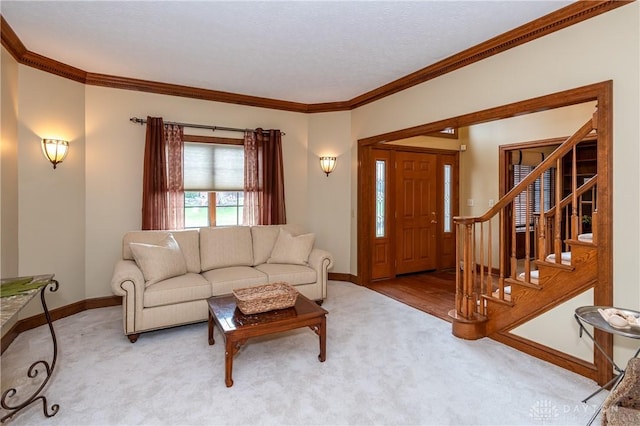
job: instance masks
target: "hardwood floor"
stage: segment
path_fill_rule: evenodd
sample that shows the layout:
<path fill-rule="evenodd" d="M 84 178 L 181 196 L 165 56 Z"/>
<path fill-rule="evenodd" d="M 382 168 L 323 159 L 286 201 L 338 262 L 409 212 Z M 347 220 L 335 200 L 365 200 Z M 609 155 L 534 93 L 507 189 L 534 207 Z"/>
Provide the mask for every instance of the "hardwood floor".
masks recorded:
<path fill-rule="evenodd" d="M 376 281 L 366 286 L 371 289 L 422 311 L 430 314 L 450 322 L 450 318 L 447 314 L 449 310 L 454 309 L 455 299 L 455 271 L 446 271 L 430 272 L 402 275 L 393 279 Z"/>

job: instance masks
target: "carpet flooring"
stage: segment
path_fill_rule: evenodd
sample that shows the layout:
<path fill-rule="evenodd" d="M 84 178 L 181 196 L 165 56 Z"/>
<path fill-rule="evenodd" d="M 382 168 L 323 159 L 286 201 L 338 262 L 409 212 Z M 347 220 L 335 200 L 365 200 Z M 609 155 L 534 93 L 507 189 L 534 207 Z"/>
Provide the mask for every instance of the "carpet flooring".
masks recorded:
<path fill-rule="evenodd" d="M 602 392 L 586 404 L 579 402 L 598 387 L 593 381 L 527 355 L 489 339 L 466 341 L 452 337 L 450 324 L 369 289 L 351 284 L 331 281 L 324 307 L 328 312 L 327 362 L 318 362 L 318 337 L 308 328 L 250 340 L 234 358 L 233 388 L 224 387 L 224 347 L 217 329 L 215 346 L 208 346 L 206 322 L 142 334 L 137 343 L 131 344 L 122 333 L 122 311 L 117 307 L 90 310 L 54 322 L 60 351 L 53 377 L 44 392 L 49 404 L 60 404 L 59 413 L 48 419 L 43 417 L 42 404 L 34 404 L 6 422 L 13 425 L 362 425 L 584 425 L 607 393 Z M 33 381 L 25 376 L 28 365 L 38 359 L 51 359 L 51 341 L 45 326 L 21 333 L 1 357 L 2 389 L 17 386 L 17 399 Z"/>

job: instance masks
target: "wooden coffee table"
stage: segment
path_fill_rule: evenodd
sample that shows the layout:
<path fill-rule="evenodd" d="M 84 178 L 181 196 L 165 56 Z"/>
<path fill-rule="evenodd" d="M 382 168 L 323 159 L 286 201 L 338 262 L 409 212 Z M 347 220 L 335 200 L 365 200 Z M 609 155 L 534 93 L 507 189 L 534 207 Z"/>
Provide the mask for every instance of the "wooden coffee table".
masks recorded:
<path fill-rule="evenodd" d="M 315 303 L 299 293 L 295 306 L 290 308 L 249 315 L 245 315 L 238 309 L 233 295 L 212 297 L 207 300 L 209 308 L 208 327 L 208 337 L 209 345 L 214 345 L 214 323 L 222 333 L 225 343 L 225 382 L 227 387 L 231 387 L 233 383 L 232 377 L 233 357 L 249 338 L 267 335 L 309 326 L 319 336 L 320 352 L 318 357 L 320 362 L 324 362 L 326 358 L 326 316 L 328 312 Z"/>

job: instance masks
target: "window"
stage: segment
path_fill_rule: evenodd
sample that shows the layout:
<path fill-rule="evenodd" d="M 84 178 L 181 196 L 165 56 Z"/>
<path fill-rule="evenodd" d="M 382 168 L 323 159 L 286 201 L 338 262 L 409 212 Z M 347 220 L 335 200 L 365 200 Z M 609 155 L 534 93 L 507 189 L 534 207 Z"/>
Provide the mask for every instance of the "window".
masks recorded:
<path fill-rule="evenodd" d="M 447 127 L 445 129 L 427 134 L 427 136 L 436 137 L 455 139 L 458 139 L 458 130 L 457 128 Z"/>
<path fill-rule="evenodd" d="M 452 164 L 444 164 L 444 174 L 443 178 L 444 188 L 444 217 L 443 232 L 452 232 Z"/>
<path fill-rule="evenodd" d="M 184 142 L 184 168 L 185 228 L 212 226 L 226 226 L 242 224 L 244 198 L 244 147 L 240 144 L 199 143 L 189 142 Z"/>
<path fill-rule="evenodd" d="M 185 191 L 185 228 L 192 228 L 212 226 L 230 226 L 242 224 L 244 197 L 244 192 L 236 191 L 212 192 L 207 192 Z M 210 209 L 209 206 L 214 206 L 214 209 Z"/>
<path fill-rule="evenodd" d="M 541 213 L 541 191 L 543 196 L 543 207 L 545 211 L 551 208 L 553 204 L 553 189 L 555 185 L 553 181 L 555 177 L 554 168 L 551 168 L 543 173 L 543 179 L 537 178 L 531 186 L 529 197 L 530 215 L 530 220 L 529 225 L 533 225 L 534 216 L 533 213 Z M 526 201 L 527 199 L 526 190 L 517 196 L 514 201 L 514 214 L 516 227 L 524 228 L 526 224 Z M 532 172 L 535 166 L 519 165 L 513 165 L 514 179 L 514 187 L 520 183 L 528 174 Z"/>
<path fill-rule="evenodd" d="M 184 194 L 185 199 L 184 204 L 185 212 L 184 216 L 185 228 L 205 227 L 209 226 L 209 215 L 208 211 L 209 201 L 209 193 L 205 192 L 185 191 Z"/>
<path fill-rule="evenodd" d="M 376 160 L 376 175 L 375 179 L 376 191 L 376 200 L 375 204 L 376 214 L 376 237 L 379 238 L 385 237 L 385 231 L 386 215 L 385 211 L 386 197 L 386 161 L 382 160 Z"/>

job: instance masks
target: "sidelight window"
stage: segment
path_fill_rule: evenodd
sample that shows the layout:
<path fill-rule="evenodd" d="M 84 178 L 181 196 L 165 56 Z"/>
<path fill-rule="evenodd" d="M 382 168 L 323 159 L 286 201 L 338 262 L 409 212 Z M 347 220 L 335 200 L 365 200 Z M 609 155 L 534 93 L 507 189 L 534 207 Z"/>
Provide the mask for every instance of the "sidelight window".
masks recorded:
<path fill-rule="evenodd" d="M 385 227 L 386 219 L 385 205 L 386 203 L 386 161 L 382 160 L 376 160 L 375 182 L 376 192 L 376 199 L 375 203 L 376 215 L 376 238 L 380 238 L 385 237 L 386 231 Z"/>
<path fill-rule="evenodd" d="M 444 188 L 444 200 L 443 207 L 444 213 L 443 222 L 443 232 L 452 232 L 452 165 L 448 164 L 444 164 L 444 174 L 443 178 Z"/>

